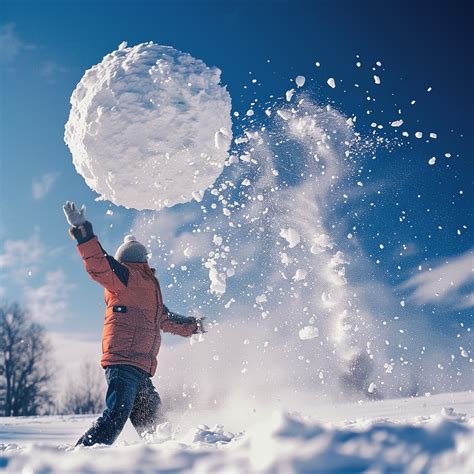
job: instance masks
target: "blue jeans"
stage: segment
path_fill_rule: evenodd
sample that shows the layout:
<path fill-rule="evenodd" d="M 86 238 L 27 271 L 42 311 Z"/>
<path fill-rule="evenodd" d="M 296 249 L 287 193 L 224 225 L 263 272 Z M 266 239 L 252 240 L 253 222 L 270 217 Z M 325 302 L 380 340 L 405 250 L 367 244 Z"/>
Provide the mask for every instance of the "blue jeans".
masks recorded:
<path fill-rule="evenodd" d="M 147 373 L 140 369 L 130 365 L 120 364 L 105 367 L 105 374 L 108 385 L 106 397 L 106 407 L 102 415 L 84 435 L 78 441 L 76 445 L 91 446 L 95 444 L 105 444 L 110 445 L 114 443 L 129 418 L 137 432 L 142 437 L 147 433 L 151 433 L 155 431 L 157 425 L 163 421 L 160 409 L 161 405 L 161 400 Z"/>

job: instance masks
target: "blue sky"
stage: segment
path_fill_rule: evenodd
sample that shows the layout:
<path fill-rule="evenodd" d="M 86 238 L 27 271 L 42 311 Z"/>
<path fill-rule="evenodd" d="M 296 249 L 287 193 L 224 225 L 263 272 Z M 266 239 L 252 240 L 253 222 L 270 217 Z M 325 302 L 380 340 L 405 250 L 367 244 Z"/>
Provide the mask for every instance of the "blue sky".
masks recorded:
<path fill-rule="evenodd" d="M 130 227 L 135 212 L 113 207 L 114 217 L 104 215 L 110 203 L 94 201 L 95 195 L 73 168 L 70 154 L 62 138 L 69 111 L 69 96 L 85 71 L 126 40 L 130 46 L 147 40 L 170 45 L 223 70 L 222 81 L 228 87 L 235 111 L 245 112 L 254 97 L 265 100 L 271 95 L 282 96 L 298 73 L 306 76 L 314 95 L 323 103 L 330 102 L 347 115 L 363 116 L 367 108 L 366 89 L 370 89 L 372 115 L 358 122 L 361 131 L 371 133 L 370 123 L 393 121 L 400 107 L 411 136 L 404 145 L 370 164 L 374 185 L 383 190 L 383 196 L 360 220 L 357 230 L 362 252 L 372 264 L 364 277 L 381 282 L 399 293 L 399 285 L 411 279 L 418 265 L 441 266 L 461 255 L 463 263 L 473 255 L 467 253 L 472 247 L 472 68 L 468 22 L 473 10 L 469 2 L 378 2 L 335 1 L 211 2 L 110 1 L 60 2 L 3 1 L 0 23 L 1 110 L 0 286 L 2 299 L 30 301 L 49 329 L 67 333 L 86 333 L 95 338 L 100 330 L 103 306 L 99 290 L 86 276 L 68 234 L 61 207 L 68 198 L 87 205 L 88 215 L 105 248 L 114 250 Z M 412 301 L 420 315 L 442 330 L 456 332 L 459 322 L 469 324 L 473 302 L 460 305 L 472 290 L 472 276 L 467 275 L 441 305 L 433 298 Z M 383 86 L 374 90 L 371 67 L 380 60 Z M 176 292 L 169 291 L 169 297 L 176 308 L 184 313 L 187 309 Z M 339 79 L 338 87 L 332 91 L 325 83 L 330 76 Z M 380 263 L 375 263 L 381 253 L 380 241 L 387 247 Z M 425 138 L 419 140 L 412 138 L 415 131 L 422 130 Z M 433 155 L 439 157 L 435 167 L 426 163 Z M 162 270 L 160 276 L 166 284 L 171 278 Z M 362 196 L 354 208 L 372 198 Z M 251 87 L 251 78 L 258 78 L 258 86 Z M 402 210 L 407 216 L 402 226 L 400 220 Z M 429 132 L 437 133 L 437 139 L 429 139 Z"/>

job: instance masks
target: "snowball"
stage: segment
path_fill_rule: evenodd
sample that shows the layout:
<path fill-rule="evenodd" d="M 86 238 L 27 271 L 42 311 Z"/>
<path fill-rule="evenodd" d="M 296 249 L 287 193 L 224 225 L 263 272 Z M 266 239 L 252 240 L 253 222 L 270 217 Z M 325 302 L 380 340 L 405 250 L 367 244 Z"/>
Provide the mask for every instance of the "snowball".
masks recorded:
<path fill-rule="evenodd" d="M 224 86 L 219 85 L 221 71 L 214 67 L 210 68 L 202 61 L 168 46 L 163 46 L 148 42 L 129 48 L 123 42 L 118 50 L 107 55 L 101 62 L 87 71 L 72 94 L 70 116 L 65 128 L 65 142 L 69 146 L 77 172 L 84 177 L 86 183 L 104 199 L 129 208 L 158 210 L 164 207 L 190 201 L 196 193 L 201 193 L 216 180 L 223 168 L 231 141 L 231 99 Z"/>
<path fill-rule="evenodd" d="M 298 244 L 300 243 L 300 235 L 296 230 L 292 228 L 287 228 L 289 229 L 281 229 L 280 233 L 280 237 L 284 238 L 289 244 L 289 248 L 293 248 Z"/>
<path fill-rule="evenodd" d="M 332 88 L 335 88 L 336 86 L 335 80 L 334 78 L 330 78 L 327 80 L 327 84 Z"/>
<path fill-rule="evenodd" d="M 298 88 L 300 88 L 304 86 L 306 80 L 304 76 L 298 75 L 295 80 L 295 82 Z"/>
<path fill-rule="evenodd" d="M 299 336 L 301 340 L 307 340 L 312 339 L 319 336 L 319 329 L 313 326 L 305 326 L 304 328 L 299 331 Z"/>
<path fill-rule="evenodd" d="M 429 165 L 434 165 L 436 162 L 436 157 L 432 157 L 428 162 Z"/>
<path fill-rule="evenodd" d="M 415 133 L 415 137 L 419 139 L 422 138 L 423 134 L 423 133 L 418 131 L 418 132 Z"/>

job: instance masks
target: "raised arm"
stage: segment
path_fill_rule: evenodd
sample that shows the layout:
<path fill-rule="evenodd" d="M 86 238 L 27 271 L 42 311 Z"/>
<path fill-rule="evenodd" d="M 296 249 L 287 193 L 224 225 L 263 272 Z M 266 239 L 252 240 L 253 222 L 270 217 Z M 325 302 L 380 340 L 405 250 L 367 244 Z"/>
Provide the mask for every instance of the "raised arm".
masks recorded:
<path fill-rule="evenodd" d="M 192 317 L 186 317 L 170 311 L 166 306 L 163 306 L 163 312 L 162 316 L 160 320 L 161 328 L 163 331 L 171 333 L 185 337 L 188 337 L 198 332 L 198 324 L 196 318 Z"/>
<path fill-rule="evenodd" d="M 85 219 L 85 208 L 83 207 L 78 211 L 74 204 L 67 202 L 64 208 L 65 215 L 71 227 L 69 230 L 71 237 L 77 241 L 77 248 L 83 260 L 87 272 L 91 278 L 109 290 L 115 292 L 127 286 L 129 275 L 129 269 L 107 254 L 101 246 L 93 232 L 92 224 Z"/>

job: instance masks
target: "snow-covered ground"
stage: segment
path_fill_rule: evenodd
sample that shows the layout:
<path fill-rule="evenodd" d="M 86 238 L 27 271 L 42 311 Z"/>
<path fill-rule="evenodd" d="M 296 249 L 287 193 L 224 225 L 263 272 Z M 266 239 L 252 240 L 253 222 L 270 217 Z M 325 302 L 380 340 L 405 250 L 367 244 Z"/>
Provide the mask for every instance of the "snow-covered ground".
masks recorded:
<path fill-rule="evenodd" d="M 242 419 L 237 431 L 230 432 L 218 425 L 210 428 L 204 424 L 188 430 L 175 424 L 173 438 L 165 441 L 144 443 L 138 440 L 129 423 L 114 447 L 72 448 L 78 436 L 95 418 L 91 416 L 70 416 L 3 418 L 0 423 L 0 470 L 8 472 L 41 473 L 86 472 L 136 472 L 251 473 L 372 472 L 397 472 L 472 473 L 474 465 L 474 397 L 470 391 L 407 399 L 401 399 L 318 406 L 316 401 L 313 407 L 299 413 L 278 413 L 254 423 Z M 194 414 L 193 421 L 205 422 L 206 414 Z"/>

